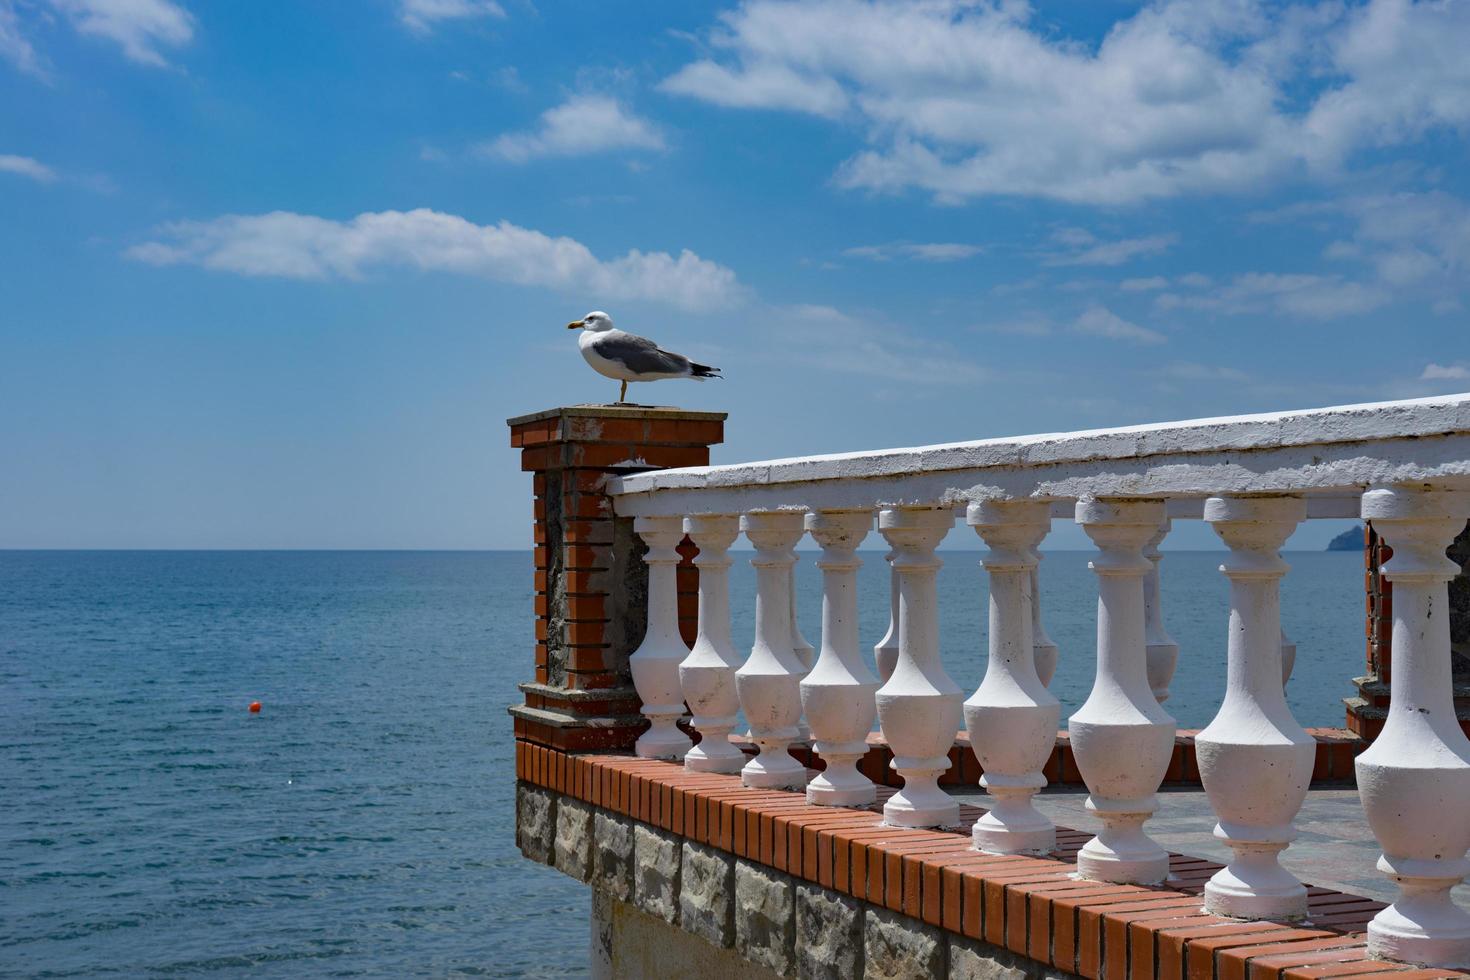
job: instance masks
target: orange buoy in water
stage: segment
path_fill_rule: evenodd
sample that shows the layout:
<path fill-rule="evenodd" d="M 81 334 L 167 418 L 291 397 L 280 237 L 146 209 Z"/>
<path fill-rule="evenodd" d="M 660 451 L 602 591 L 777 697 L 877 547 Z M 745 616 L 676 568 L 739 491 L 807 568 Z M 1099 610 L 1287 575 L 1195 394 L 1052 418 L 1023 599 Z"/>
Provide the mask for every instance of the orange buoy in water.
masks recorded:
<path fill-rule="evenodd" d="M 262 706 L 258 700 L 250 703 L 248 711 L 252 713 L 260 713 Z"/>

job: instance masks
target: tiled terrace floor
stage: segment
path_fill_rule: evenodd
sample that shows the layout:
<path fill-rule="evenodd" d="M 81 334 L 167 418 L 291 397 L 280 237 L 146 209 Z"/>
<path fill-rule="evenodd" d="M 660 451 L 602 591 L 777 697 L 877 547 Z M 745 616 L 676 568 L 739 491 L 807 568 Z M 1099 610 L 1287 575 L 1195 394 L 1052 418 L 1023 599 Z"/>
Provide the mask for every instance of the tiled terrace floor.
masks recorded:
<path fill-rule="evenodd" d="M 1282 855 L 1282 864 L 1298 878 L 1311 884 L 1390 902 L 1396 897 L 1397 889 L 1375 866 L 1380 850 L 1369 829 L 1355 788 L 1311 790 L 1296 823 L 1300 837 Z M 1231 850 L 1213 836 L 1214 816 L 1203 790 L 1165 790 L 1159 792 L 1160 809 L 1147 825 L 1148 833 L 1168 850 L 1224 862 L 1229 860 Z M 1037 807 L 1060 825 L 1094 833 L 1100 825 L 1085 809 L 1086 792 L 1068 787 L 1042 793 L 1036 799 Z M 963 802 L 987 806 L 986 794 L 960 792 L 950 791 Z M 1453 894 L 1462 907 L 1470 907 L 1470 883 L 1457 888 Z"/>

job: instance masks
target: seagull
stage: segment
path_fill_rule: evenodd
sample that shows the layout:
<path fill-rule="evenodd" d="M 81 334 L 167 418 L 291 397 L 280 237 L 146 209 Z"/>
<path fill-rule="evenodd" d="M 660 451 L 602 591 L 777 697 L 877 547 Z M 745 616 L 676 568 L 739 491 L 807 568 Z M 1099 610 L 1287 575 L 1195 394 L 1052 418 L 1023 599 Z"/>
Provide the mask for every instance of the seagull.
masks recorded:
<path fill-rule="evenodd" d="M 694 362 L 682 355 L 660 349 L 654 341 L 615 328 L 611 317 L 605 312 L 595 311 L 567 325 L 568 329 L 582 329 L 578 344 L 584 359 L 598 373 L 621 382 L 618 404 L 625 403 L 628 382 L 646 382 L 675 378 L 690 378 L 701 381 L 721 377 L 720 369 Z"/>

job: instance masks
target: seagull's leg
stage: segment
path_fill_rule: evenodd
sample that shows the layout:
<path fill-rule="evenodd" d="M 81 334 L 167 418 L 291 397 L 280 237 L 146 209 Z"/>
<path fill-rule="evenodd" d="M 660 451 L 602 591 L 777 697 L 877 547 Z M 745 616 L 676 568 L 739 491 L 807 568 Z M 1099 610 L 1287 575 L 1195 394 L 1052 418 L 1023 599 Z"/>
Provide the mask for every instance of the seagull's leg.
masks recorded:
<path fill-rule="evenodd" d="M 621 383 L 620 393 L 618 401 L 618 405 L 624 403 L 626 399 L 627 383 L 624 379 Z"/>

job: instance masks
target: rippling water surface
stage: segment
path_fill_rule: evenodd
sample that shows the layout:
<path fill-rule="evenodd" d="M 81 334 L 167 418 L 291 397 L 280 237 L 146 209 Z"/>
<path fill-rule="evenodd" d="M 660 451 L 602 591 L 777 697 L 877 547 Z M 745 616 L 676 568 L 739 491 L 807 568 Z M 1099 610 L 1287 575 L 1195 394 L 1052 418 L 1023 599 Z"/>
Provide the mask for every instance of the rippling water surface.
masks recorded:
<path fill-rule="evenodd" d="M 586 888 L 520 858 L 513 841 L 513 763 L 507 706 L 533 663 L 529 553 L 0 552 L 0 975 L 53 976 L 202 974 L 268 976 L 559 976 L 585 973 Z M 1302 649 L 1291 701 L 1302 724 L 1341 724 L 1341 699 L 1361 665 L 1360 556 L 1349 554 L 1291 554 L 1283 619 Z M 1175 553 L 1166 558 L 1165 601 L 1169 628 L 1184 649 L 1170 709 L 1184 726 L 1208 722 L 1223 691 L 1226 593 L 1217 553 Z M 1042 565 L 1046 620 L 1063 658 L 1054 689 L 1069 712 L 1081 703 L 1091 682 L 1095 594 L 1084 554 L 1061 552 Z M 945 662 L 961 688 L 972 691 L 984 669 L 984 582 L 974 554 L 948 553 L 941 577 Z M 877 553 L 864 554 L 862 640 L 870 647 L 886 625 L 886 573 Z M 819 641 L 818 579 L 808 554 L 800 567 L 803 630 Z M 749 644 L 751 575 L 741 560 L 734 576 L 737 643 Z"/>

